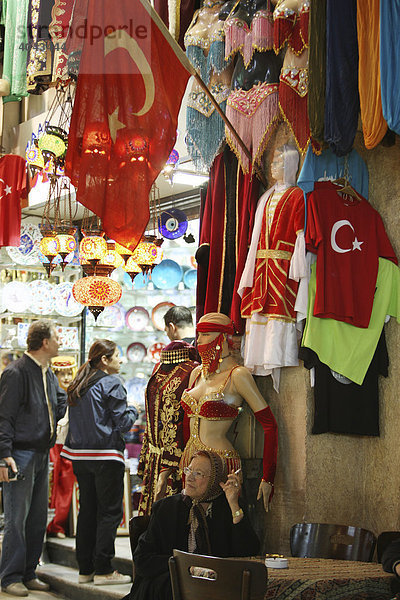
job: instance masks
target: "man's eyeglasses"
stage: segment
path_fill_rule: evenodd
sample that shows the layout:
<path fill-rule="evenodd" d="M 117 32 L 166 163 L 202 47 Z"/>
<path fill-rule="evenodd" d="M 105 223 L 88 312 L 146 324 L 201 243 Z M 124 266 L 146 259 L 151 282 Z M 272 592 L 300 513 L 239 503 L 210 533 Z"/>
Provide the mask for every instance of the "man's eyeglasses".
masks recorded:
<path fill-rule="evenodd" d="M 195 480 L 199 479 L 209 476 L 200 471 L 191 469 L 190 467 L 184 467 L 183 471 L 186 476 L 190 476 L 190 475 L 194 477 Z"/>

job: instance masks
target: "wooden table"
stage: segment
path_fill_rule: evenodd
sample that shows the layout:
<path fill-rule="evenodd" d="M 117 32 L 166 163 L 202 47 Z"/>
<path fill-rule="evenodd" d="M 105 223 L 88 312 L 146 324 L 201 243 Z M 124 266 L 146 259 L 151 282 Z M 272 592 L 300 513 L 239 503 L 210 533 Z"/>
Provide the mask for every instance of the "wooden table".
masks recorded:
<path fill-rule="evenodd" d="M 299 558 L 289 558 L 289 569 L 268 569 L 268 588 L 264 600 L 388 600 L 393 597 L 390 584 L 393 575 L 383 572 L 381 564 L 327 559 Z"/>

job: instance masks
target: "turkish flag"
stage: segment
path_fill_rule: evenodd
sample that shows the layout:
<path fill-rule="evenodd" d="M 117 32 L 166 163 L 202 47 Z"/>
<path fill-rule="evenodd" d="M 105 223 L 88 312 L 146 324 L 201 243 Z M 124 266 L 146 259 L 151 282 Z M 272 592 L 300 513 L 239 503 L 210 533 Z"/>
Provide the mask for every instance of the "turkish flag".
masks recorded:
<path fill-rule="evenodd" d="M 26 167 L 26 160 L 20 156 L 16 155 L 4 155 L 0 160 L 0 246 L 20 246 L 21 206 L 21 200 L 25 199 L 28 193 Z M 24 206 L 28 205 L 24 202 Z"/>
<path fill-rule="evenodd" d="M 139 242 L 149 220 L 149 194 L 152 184 L 163 167 L 175 143 L 178 113 L 189 76 L 193 71 L 183 52 L 173 40 L 159 17 L 146 0 L 89 0 L 87 18 L 75 35 L 84 36 L 84 42 L 69 135 L 66 163 L 66 173 L 77 188 L 77 200 L 100 217 L 107 235 L 133 250 Z"/>

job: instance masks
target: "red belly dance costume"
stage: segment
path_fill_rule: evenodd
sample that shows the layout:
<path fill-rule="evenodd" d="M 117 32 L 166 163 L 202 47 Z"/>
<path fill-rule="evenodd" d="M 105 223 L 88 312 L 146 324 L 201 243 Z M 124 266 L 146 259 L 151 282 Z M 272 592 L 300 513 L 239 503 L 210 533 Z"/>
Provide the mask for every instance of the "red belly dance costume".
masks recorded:
<path fill-rule="evenodd" d="M 228 473 L 236 470 L 241 467 L 240 455 L 234 450 L 222 450 L 206 446 L 200 439 L 200 420 L 235 420 L 240 411 L 240 407 L 227 404 L 224 399 L 224 390 L 230 378 L 233 371 L 239 367 L 234 367 L 229 373 L 222 385 L 216 390 L 207 394 L 199 399 L 194 398 L 188 389 L 183 392 L 181 399 L 181 404 L 188 418 L 191 419 L 191 430 L 190 437 L 183 452 L 180 464 L 181 469 L 188 466 L 194 453 L 200 450 L 206 450 L 215 452 L 225 461 Z M 200 374 L 193 383 L 194 386 Z"/>
<path fill-rule="evenodd" d="M 308 67 L 293 67 L 283 68 L 280 75 L 279 94 L 279 104 L 282 115 L 289 127 L 295 139 L 296 145 L 301 153 L 305 155 L 310 139 L 310 132 L 307 101 L 308 89 Z M 274 50 L 278 54 L 286 43 L 290 49 L 296 56 L 300 56 L 308 47 L 309 0 L 307 0 L 301 7 L 298 14 L 293 10 L 277 6 L 274 12 Z"/>
<path fill-rule="evenodd" d="M 180 464 L 181 470 L 189 464 L 194 453 L 202 449 L 216 452 L 226 463 L 228 473 L 237 470 L 241 465 L 240 456 L 236 451 L 227 449 L 223 450 L 207 447 L 200 438 L 200 420 L 220 420 L 224 419 L 232 421 L 237 417 L 240 411 L 240 407 L 226 403 L 224 399 L 224 391 L 231 376 L 235 369 L 242 368 L 237 365 L 229 371 L 226 378 L 220 387 L 198 399 L 190 393 L 197 380 L 195 380 L 191 389 L 183 392 L 181 399 L 181 404 L 187 416 L 193 420 L 190 437 L 183 452 Z M 264 433 L 263 468 L 263 480 L 272 486 L 274 481 L 277 458 L 278 434 L 276 419 L 268 405 L 264 409 L 254 412 L 255 417 L 263 427 Z M 209 344 L 198 345 L 198 350 L 202 360 L 202 374 L 206 379 L 209 373 L 218 372 L 218 368 L 221 358 L 224 334 L 234 334 L 233 324 L 227 325 L 204 321 L 197 324 L 197 331 L 204 332 L 220 332 L 218 336 Z M 273 488 L 269 499 L 273 496 Z"/>

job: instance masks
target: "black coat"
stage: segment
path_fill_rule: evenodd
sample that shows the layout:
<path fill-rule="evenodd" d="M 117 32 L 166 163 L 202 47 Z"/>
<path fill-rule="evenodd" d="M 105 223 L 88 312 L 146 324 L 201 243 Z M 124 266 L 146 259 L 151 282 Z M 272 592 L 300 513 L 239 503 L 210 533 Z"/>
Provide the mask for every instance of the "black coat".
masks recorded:
<path fill-rule="evenodd" d="M 133 600 L 172 600 L 172 593 L 168 568 L 168 559 L 173 553 L 173 549 L 188 551 L 188 538 L 189 530 L 188 519 L 190 507 L 183 499 L 182 494 L 176 494 L 154 503 L 150 523 L 147 530 L 140 538 L 134 556 L 135 570 L 136 574 L 130 597 Z M 220 557 L 256 555 L 259 550 L 259 541 L 246 516 L 237 524 L 233 524 L 231 511 L 224 493 L 212 502 L 212 513 L 208 521 L 209 536 L 211 549 L 211 555 Z"/>
<path fill-rule="evenodd" d="M 3 371 L 0 381 L 0 458 L 12 456 L 12 449 L 36 450 L 44 452 L 54 445 L 56 437 L 56 422 L 64 416 L 66 409 L 66 393 L 60 388 L 57 378 L 49 367 L 46 373 L 46 387 L 53 417 L 54 427 L 53 434 L 50 438 L 50 430 L 49 411 L 44 390 L 42 370 L 30 357 L 24 354 L 21 358 L 13 362 Z"/>

